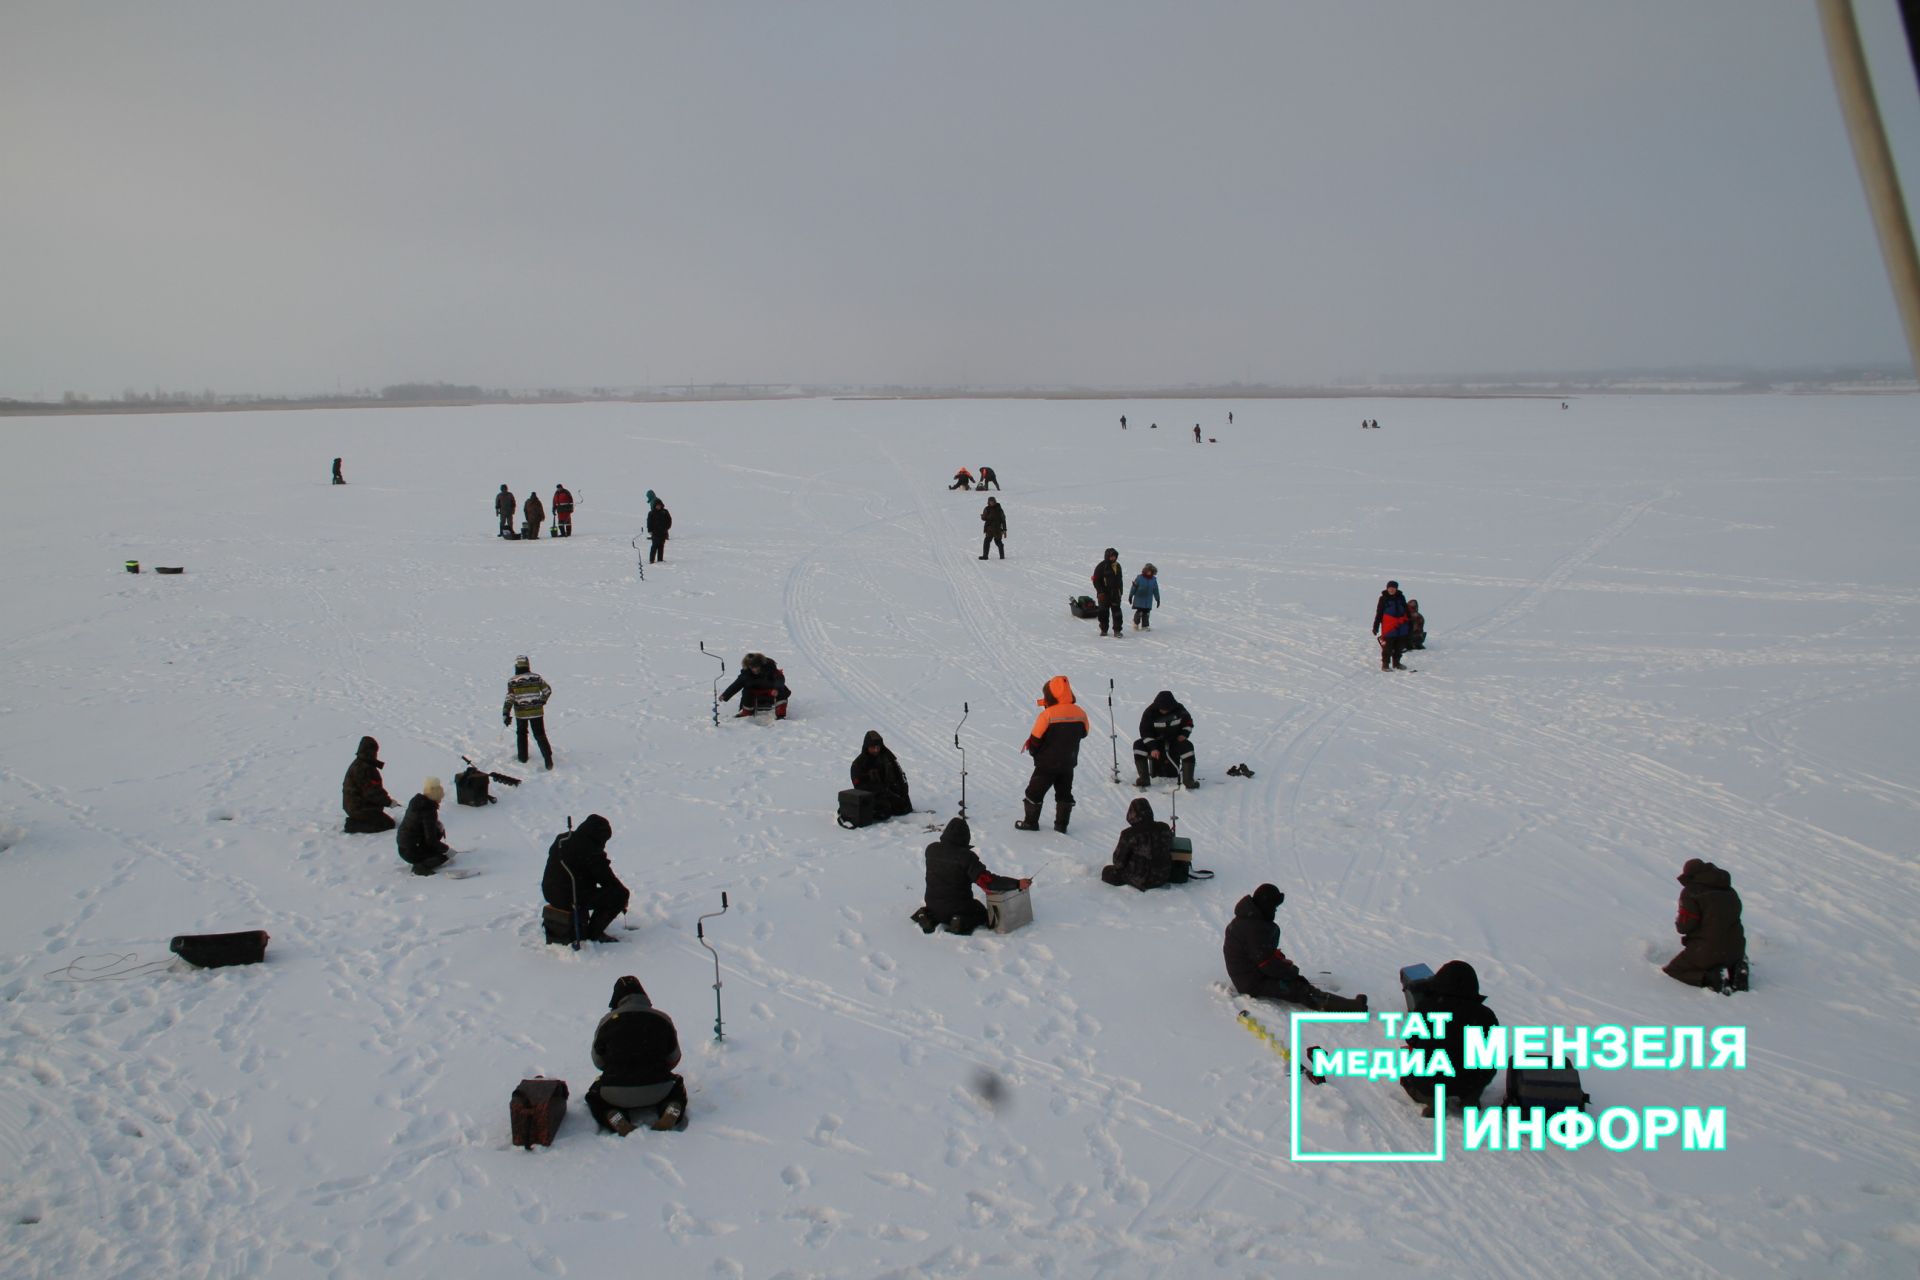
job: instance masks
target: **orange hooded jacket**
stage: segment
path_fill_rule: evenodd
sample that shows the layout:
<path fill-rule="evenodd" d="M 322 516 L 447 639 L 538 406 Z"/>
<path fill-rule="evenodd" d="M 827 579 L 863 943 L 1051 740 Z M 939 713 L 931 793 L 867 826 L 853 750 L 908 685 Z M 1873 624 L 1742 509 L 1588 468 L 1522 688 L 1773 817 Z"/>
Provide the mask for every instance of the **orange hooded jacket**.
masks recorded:
<path fill-rule="evenodd" d="M 1090 726 L 1087 714 L 1076 703 L 1068 678 L 1058 674 L 1046 683 L 1043 698 L 1037 703 L 1042 708 L 1034 722 L 1024 749 L 1030 752 L 1036 751 L 1049 731 L 1062 725 L 1075 727 L 1072 735 L 1076 741 L 1087 734 Z"/>

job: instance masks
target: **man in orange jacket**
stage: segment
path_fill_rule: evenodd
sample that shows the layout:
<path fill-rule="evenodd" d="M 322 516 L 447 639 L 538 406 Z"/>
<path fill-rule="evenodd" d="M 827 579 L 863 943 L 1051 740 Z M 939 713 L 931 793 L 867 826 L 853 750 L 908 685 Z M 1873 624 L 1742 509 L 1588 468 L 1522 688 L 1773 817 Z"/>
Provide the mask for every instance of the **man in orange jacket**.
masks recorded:
<path fill-rule="evenodd" d="M 1077 705 L 1068 678 L 1059 674 L 1048 681 L 1037 704 L 1041 709 L 1021 750 L 1034 758 L 1033 772 L 1025 792 L 1023 819 L 1015 823 L 1017 830 L 1037 831 L 1042 803 L 1049 789 L 1055 793 L 1054 830 L 1065 833 L 1073 804 L 1072 785 L 1080 744 L 1090 731 L 1087 713 Z"/>

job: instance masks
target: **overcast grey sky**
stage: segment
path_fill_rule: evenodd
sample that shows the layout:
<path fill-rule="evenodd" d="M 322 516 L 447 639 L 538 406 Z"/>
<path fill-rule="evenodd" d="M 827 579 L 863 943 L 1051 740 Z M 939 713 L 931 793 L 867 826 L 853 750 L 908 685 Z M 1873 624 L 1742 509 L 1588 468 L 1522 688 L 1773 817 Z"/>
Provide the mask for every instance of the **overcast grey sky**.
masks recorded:
<path fill-rule="evenodd" d="M 420 379 L 517 386 L 749 381 L 1114 384 L 1723 363 L 1901 362 L 1904 349 L 1832 86 L 1812 0 L 1590 0 L 1023 2 L 503 3 L 498 0 L 180 0 L 6 0 L 0 18 L 0 395 L 163 386 L 294 393 Z M 1859 0 L 1877 85 L 1910 193 L 1920 168 L 1920 104 L 1893 0 Z"/>

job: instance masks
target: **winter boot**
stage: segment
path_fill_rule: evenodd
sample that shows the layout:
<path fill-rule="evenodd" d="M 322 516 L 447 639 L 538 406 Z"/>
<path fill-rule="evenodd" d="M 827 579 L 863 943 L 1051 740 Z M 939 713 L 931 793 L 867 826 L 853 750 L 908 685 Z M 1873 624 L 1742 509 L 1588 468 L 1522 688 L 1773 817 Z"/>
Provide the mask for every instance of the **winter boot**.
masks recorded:
<path fill-rule="evenodd" d="M 1135 760 L 1137 777 L 1134 785 L 1140 789 L 1148 789 L 1151 785 L 1148 765 L 1144 760 L 1136 756 Z"/>
<path fill-rule="evenodd" d="M 618 1135 L 624 1137 L 629 1135 L 634 1131 L 634 1126 L 631 1120 L 622 1110 L 613 1109 L 608 1112 L 607 1122 L 610 1129 Z"/>
<path fill-rule="evenodd" d="M 1198 783 L 1195 777 L 1195 759 L 1192 755 L 1188 755 L 1181 761 L 1181 783 L 1187 790 L 1197 789 Z"/>
<path fill-rule="evenodd" d="M 1381 652 L 1381 669 L 1384 671 L 1389 670 L 1391 666 L 1391 658 L 1389 652 L 1383 644 Z"/>
<path fill-rule="evenodd" d="M 936 930 L 940 923 L 930 910 L 924 906 L 913 913 L 910 919 L 919 926 L 924 934 L 930 934 Z"/>
<path fill-rule="evenodd" d="M 670 1100 L 661 1107 L 658 1115 L 651 1126 L 654 1131 L 666 1131 L 674 1129 L 682 1122 L 685 1112 L 684 1104 L 676 1098 Z"/>
<path fill-rule="evenodd" d="M 1053 828 L 1058 833 L 1067 833 L 1069 820 L 1072 805 L 1056 805 Z"/>
<path fill-rule="evenodd" d="M 1024 817 L 1015 823 L 1016 829 L 1028 831 L 1038 831 L 1038 821 L 1041 809 L 1041 805 L 1037 802 L 1023 801 Z"/>

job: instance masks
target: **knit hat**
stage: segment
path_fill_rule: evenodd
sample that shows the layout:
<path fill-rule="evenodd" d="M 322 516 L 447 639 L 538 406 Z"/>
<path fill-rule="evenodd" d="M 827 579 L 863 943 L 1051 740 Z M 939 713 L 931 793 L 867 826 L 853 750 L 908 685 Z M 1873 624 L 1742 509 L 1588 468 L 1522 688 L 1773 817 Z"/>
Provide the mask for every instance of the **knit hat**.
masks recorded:
<path fill-rule="evenodd" d="M 1143 566 L 1143 574 L 1147 576 L 1153 576 L 1157 575 L 1157 568 L 1153 563 L 1149 562 Z"/>
<path fill-rule="evenodd" d="M 1109 559 L 1116 558 L 1118 554 L 1117 549 L 1110 547 L 1105 549 L 1103 558 Z"/>
<path fill-rule="evenodd" d="M 445 793 L 444 785 L 438 777 L 429 776 L 424 781 L 421 788 L 421 793 L 437 804 L 443 800 Z"/>
<path fill-rule="evenodd" d="M 514 666 L 516 673 L 526 673 L 530 672 L 530 658 L 526 655 L 518 655 L 514 661 Z"/>
<path fill-rule="evenodd" d="M 1386 587 L 1390 589 L 1399 589 L 1398 581 L 1390 580 L 1386 583 Z"/>
<path fill-rule="evenodd" d="M 1275 911 L 1284 901 L 1284 893 L 1271 883 L 1263 883 L 1251 895 L 1255 904 L 1262 910 L 1269 913 Z"/>

